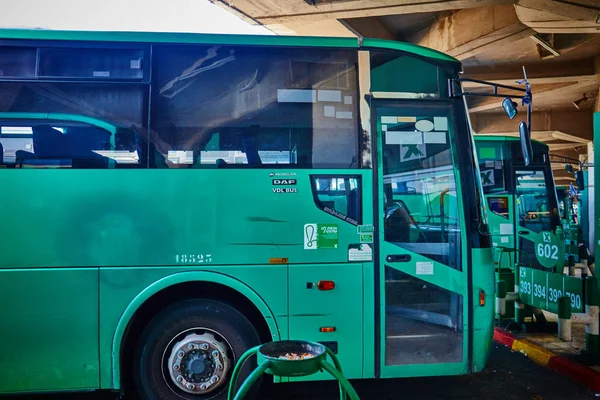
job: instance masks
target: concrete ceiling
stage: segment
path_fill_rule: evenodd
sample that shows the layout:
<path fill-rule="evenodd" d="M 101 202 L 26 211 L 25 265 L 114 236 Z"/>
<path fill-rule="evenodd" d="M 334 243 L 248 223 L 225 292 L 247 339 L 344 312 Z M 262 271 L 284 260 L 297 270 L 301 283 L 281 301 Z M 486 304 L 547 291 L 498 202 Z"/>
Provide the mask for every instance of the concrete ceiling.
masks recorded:
<path fill-rule="evenodd" d="M 600 110 L 600 0 L 450 0 L 446 1 L 416 0 L 210 0 L 254 24 L 263 25 L 278 34 L 326 36 L 353 36 L 374 37 L 415 43 L 445 52 L 462 60 L 466 77 L 512 84 L 523 77 L 521 67 L 525 66 L 532 85 L 534 111 L 532 123 L 533 137 L 549 144 L 552 153 L 565 157 L 585 159 L 587 144 L 592 138 L 592 113 Z M 509 121 L 502 112 L 498 99 L 471 98 L 468 103 L 474 129 L 478 134 L 516 134 L 518 122 Z M 563 184 L 575 179 L 558 167 L 554 172 L 556 181 Z M 472 83 L 469 90 L 486 90 Z"/>

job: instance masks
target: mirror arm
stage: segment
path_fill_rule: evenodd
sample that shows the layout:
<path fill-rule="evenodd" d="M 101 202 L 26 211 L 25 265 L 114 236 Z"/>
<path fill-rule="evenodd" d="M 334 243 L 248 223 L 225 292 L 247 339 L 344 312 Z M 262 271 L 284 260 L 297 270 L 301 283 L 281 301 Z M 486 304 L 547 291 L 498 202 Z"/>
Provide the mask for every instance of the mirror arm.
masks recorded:
<path fill-rule="evenodd" d="M 475 79 L 465 78 L 453 78 L 448 80 L 450 97 L 472 96 L 487 97 L 507 97 L 523 99 L 527 96 L 527 90 L 519 87 L 511 86 L 485 81 Z M 477 83 L 486 86 L 490 86 L 494 88 L 493 93 L 484 93 L 463 91 L 459 90 L 455 90 L 455 85 L 462 82 L 468 82 Z M 502 95 L 498 93 L 498 88 L 501 88 L 520 92 L 524 92 L 525 94 L 521 96 L 513 95 L 508 95 L 504 94 Z"/>

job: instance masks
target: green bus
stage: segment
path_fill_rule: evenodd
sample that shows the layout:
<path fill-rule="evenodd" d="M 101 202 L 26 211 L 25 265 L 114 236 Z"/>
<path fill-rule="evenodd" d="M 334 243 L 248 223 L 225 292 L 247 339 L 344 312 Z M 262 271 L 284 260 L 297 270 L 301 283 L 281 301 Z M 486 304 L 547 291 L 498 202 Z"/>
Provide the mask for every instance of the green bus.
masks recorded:
<path fill-rule="evenodd" d="M 488 219 L 494 253 L 494 264 L 500 268 L 512 268 L 513 262 L 520 261 L 530 264 L 535 268 L 544 268 L 536 256 L 535 243 L 540 241 L 542 232 L 551 232 L 560 234 L 561 225 L 555 184 L 546 144 L 532 140 L 533 160 L 527 167 L 524 163 L 518 138 L 509 136 L 476 135 L 475 140 L 484 193 L 489 212 Z M 556 258 L 557 265 L 564 265 L 564 260 Z"/>
<path fill-rule="evenodd" d="M 490 352 L 494 322 L 494 271 L 478 164 L 463 96 L 453 94 L 449 82 L 459 83 L 460 62 L 446 55 L 410 44 L 369 39 L 24 30 L 0 30 L 0 184 L 2 188 L 0 275 L 0 393 L 108 390 L 137 392 L 143 399 L 224 399 L 233 367 L 244 351 L 260 343 L 289 339 L 320 341 L 336 353 L 348 379 L 467 374 L 483 370 Z M 326 379 L 320 375 L 301 378 L 275 378 L 275 382 Z"/>
<path fill-rule="evenodd" d="M 566 186 L 560 185 L 556 187 L 558 203 L 558 207 L 565 238 L 565 259 L 572 256 L 572 262 L 577 263 L 581 262 L 580 251 L 580 227 L 579 223 L 580 217 L 580 195 L 572 190 L 572 186 Z"/>

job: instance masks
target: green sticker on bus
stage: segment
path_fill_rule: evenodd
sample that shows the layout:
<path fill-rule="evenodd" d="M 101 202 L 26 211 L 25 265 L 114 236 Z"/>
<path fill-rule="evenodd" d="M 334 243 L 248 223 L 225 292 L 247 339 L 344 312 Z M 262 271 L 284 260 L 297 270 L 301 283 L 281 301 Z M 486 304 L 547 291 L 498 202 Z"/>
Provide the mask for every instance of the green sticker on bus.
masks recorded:
<path fill-rule="evenodd" d="M 373 233 L 363 233 L 365 234 L 360 234 L 360 243 L 373 243 Z"/>
<path fill-rule="evenodd" d="M 304 250 L 321 249 L 336 249 L 339 247 L 338 228 L 338 224 L 304 224 Z"/>
<path fill-rule="evenodd" d="M 359 234 L 364 233 L 370 233 L 374 232 L 374 226 L 372 225 L 358 225 L 357 227 L 357 231 Z"/>

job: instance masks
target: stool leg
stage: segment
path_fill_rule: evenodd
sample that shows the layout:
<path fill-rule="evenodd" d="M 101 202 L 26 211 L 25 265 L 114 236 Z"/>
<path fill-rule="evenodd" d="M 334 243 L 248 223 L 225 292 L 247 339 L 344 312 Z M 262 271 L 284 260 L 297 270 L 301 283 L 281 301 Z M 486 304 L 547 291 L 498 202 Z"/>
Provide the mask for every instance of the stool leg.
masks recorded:
<path fill-rule="evenodd" d="M 265 362 L 257 367 L 249 376 L 244 382 L 233 400 L 240 400 L 244 398 L 250 390 L 252 386 L 255 382 L 270 366 L 270 362 Z M 231 398 L 228 399 L 231 400 Z"/>
<path fill-rule="evenodd" d="M 229 400 L 233 399 L 235 392 L 239 375 L 245 361 L 257 352 L 260 346 L 257 346 L 248 350 L 247 350 L 237 362 L 233 370 L 228 391 L 228 398 Z"/>
<path fill-rule="evenodd" d="M 330 348 L 326 347 L 326 352 L 332 360 L 334 365 L 336 369 L 342 373 L 342 368 L 337 357 Z"/>
<path fill-rule="evenodd" d="M 326 347 L 326 352 L 329 356 L 333 362 L 334 366 L 339 372 L 343 374 L 342 368 L 340 363 L 339 360 L 335 354 L 330 348 Z M 346 400 L 346 392 L 341 384 L 340 387 L 340 399 Z"/>
<path fill-rule="evenodd" d="M 351 400 L 360 400 L 359 396 L 355 391 L 353 387 L 347 379 L 343 376 L 341 372 L 332 365 L 327 362 L 322 362 L 322 367 L 332 375 L 338 382 L 340 386 L 340 392 L 344 392 L 342 400 L 346 400 L 346 392 Z"/>

